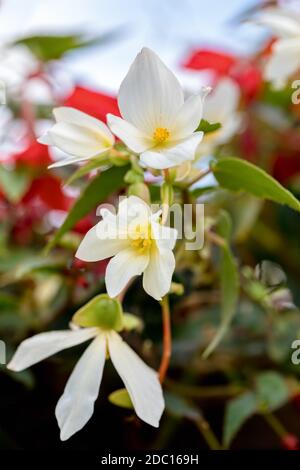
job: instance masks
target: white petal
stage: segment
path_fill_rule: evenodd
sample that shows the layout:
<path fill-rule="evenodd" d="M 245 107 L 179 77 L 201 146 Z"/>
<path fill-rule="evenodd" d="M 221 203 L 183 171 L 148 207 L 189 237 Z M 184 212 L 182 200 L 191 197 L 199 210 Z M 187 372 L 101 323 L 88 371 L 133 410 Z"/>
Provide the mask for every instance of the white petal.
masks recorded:
<path fill-rule="evenodd" d="M 127 240 L 118 238 L 117 230 L 116 232 L 113 227 L 109 227 L 105 232 L 106 222 L 104 219 L 88 231 L 79 246 L 75 256 L 84 261 L 90 262 L 99 261 L 114 256 L 120 251 L 125 249 L 128 245 Z"/>
<path fill-rule="evenodd" d="M 103 136 L 91 129 L 74 124 L 63 122 L 59 122 L 52 127 L 48 132 L 51 140 L 55 146 L 67 153 L 80 157 L 89 157 L 91 158 L 108 149 L 112 144 L 108 140 L 103 138 Z"/>
<path fill-rule="evenodd" d="M 77 164 L 88 160 L 91 158 L 89 157 L 72 157 L 68 158 L 63 158 L 48 166 L 48 169 L 57 168 L 73 164 Z M 102 151 L 104 152 L 108 149 L 106 149 Z M 98 155 L 101 153 L 99 152 L 100 153 L 96 155 Z"/>
<path fill-rule="evenodd" d="M 286 9 L 276 8 L 268 8 L 262 11 L 254 18 L 254 22 L 267 27 L 271 29 L 274 34 L 280 37 L 291 37 L 295 36 L 300 35 L 300 21 L 299 16 Z"/>
<path fill-rule="evenodd" d="M 57 122 L 63 122 L 76 125 L 82 127 L 92 130 L 96 133 L 100 134 L 104 140 L 108 140 L 108 141 L 112 146 L 114 142 L 114 137 L 105 123 L 85 113 L 74 108 L 68 107 L 60 107 L 54 109 L 53 113 Z"/>
<path fill-rule="evenodd" d="M 139 275 L 144 271 L 149 261 L 149 254 L 139 254 L 137 250 L 129 248 L 118 253 L 115 257 L 111 259 L 107 267 L 106 272 L 105 279 L 107 292 L 110 297 L 115 297 L 122 291 L 132 277 Z"/>
<path fill-rule="evenodd" d="M 161 298 L 169 292 L 171 284 L 172 276 L 175 269 L 175 260 L 173 252 L 169 249 L 160 247 L 159 249 L 154 246 L 151 250 L 150 259 L 149 263 L 147 267 L 144 272 L 143 279 L 143 286 L 146 292 L 151 296 L 157 300 L 161 300 Z"/>
<path fill-rule="evenodd" d="M 48 131 L 45 133 L 36 140 L 41 144 L 48 145 L 54 145 L 54 143 L 49 134 Z"/>
<path fill-rule="evenodd" d="M 238 106 L 240 97 L 240 91 L 238 86 L 232 79 L 228 78 L 224 78 L 218 82 L 217 86 L 213 91 L 206 99 L 204 108 L 203 117 L 205 119 L 211 123 L 219 123 L 223 124 L 227 119 L 230 119 L 232 113 L 235 112 Z"/>
<path fill-rule="evenodd" d="M 170 251 L 174 248 L 177 238 L 178 233 L 176 229 L 166 226 L 156 222 L 151 222 L 152 233 L 156 241 L 159 248 L 168 248 Z"/>
<path fill-rule="evenodd" d="M 98 396 L 101 382 L 106 355 L 106 337 L 101 333 L 87 348 L 80 359 L 77 363 L 67 383 L 63 394 L 57 404 L 55 412 L 56 416 L 61 431 L 60 438 L 64 441 L 83 428 L 92 416 L 94 409 L 94 403 Z"/>
<path fill-rule="evenodd" d="M 149 150 L 141 154 L 140 158 L 142 163 L 146 166 L 156 169 L 165 169 L 180 165 L 182 163 L 188 160 L 194 160 L 196 150 L 203 137 L 203 132 L 195 132 L 189 137 L 176 143 L 177 142 L 173 142 L 167 148 Z"/>
<path fill-rule="evenodd" d="M 171 131 L 171 135 L 175 135 L 177 139 L 181 139 L 191 135 L 199 125 L 202 118 L 203 110 L 203 104 L 206 96 L 210 89 L 206 88 L 204 92 L 199 95 L 194 95 L 189 97 L 178 112 L 178 115 L 175 121 L 174 127 Z"/>
<path fill-rule="evenodd" d="M 155 427 L 159 427 L 159 422 L 164 409 L 164 402 L 162 388 L 159 382 L 157 373 L 143 362 L 139 357 L 122 339 L 116 332 L 111 332 L 108 336 L 108 343 L 109 353 L 113 364 L 121 378 L 129 394 L 135 410 L 139 418 L 145 422 Z"/>
<path fill-rule="evenodd" d="M 135 153 L 140 153 L 151 147 L 153 144 L 152 140 L 144 133 L 138 129 L 133 125 L 125 120 L 119 117 L 109 114 L 107 116 L 107 121 L 112 131 L 118 137 Z"/>
<path fill-rule="evenodd" d="M 21 343 L 12 359 L 7 367 L 12 370 L 16 371 L 20 371 L 25 369 L 60 351 L 79 344 L 88 340 L 95 336 L 98 331 L 96 328 L 85 328 L 75 331 L 53 331 L 39 334 L 27 339 Z"/>
<path fill-rule="evenodd" d="M 118 99 L 119 107 L 123 118 L 138 128 L 151 135 L 157 127 L 164 127 L 169 128 L 176 117 L 179 110 L 183 104 L 184 100 L 182 89 L 177 79 L 174 75 L 165 65 L 154 52 L 147 48 L 143 48 L 134 61 L 120 87 Z"/>
<path fill-rule="evenodd" d="M 273 47 L 272 54 L 266 66 L 265 73 L 265 79 L 281 86 L 284 86 L 289 77 L 300 69 L 300 38 L 296 39 L 287 39 L 279 40 Z"/>

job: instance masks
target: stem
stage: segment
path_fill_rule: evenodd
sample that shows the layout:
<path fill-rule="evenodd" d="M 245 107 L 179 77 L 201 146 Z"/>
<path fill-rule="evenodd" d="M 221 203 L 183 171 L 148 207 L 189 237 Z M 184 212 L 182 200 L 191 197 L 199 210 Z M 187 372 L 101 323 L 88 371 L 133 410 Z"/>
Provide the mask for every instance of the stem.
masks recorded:
<path fill-rule="evenodd" d="M 222 450 L 222 447 L 214 433 L 211 429 L 209 423 L 201 416 L 195 420 L 195 423 L 197 427 L 200 431 L 201 433 L 208 445 L 211 450 Z"/>
<path fill-rule="evenodd" d="M 211 173 L 212 169 L 210 168 L 207 169 L 202 171 L 196 176 L 190 180 L 189 179 L 188 184 L 189 188 L 191 186 L 206 176 Z"/>
<path fill-rule="evenodd" d="M 262 415 L 269 425 L 273 430 L 280 438 L 280 439 L 284 438 L 287 434 L 290 434 L 288 432 L 282 424 L 275 415 L 270 412 L 263 412 Z"/>
<path fill-rule="evenodd" d="M 169 365 L 171 355 L 172 343 L 171 334 L 170 313 L 168 296 L 167 295 L 161 300 L 162 312 L 163 334 L 163 349 L 161 361 L 159 369 L 159 377 L 161 384 L 164 381 Z"/>

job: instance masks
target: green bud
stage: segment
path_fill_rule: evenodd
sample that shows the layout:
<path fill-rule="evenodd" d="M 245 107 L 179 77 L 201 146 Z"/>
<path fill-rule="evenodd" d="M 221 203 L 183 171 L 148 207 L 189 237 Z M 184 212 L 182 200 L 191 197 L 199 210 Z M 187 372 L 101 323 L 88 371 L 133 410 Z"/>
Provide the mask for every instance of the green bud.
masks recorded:
<path fill-rule="evenodd" d="M 133 330 L 142 331 L 143 327 L 143 324 L 142 319 L 133 314 L 127 312 L 123 314 L 123 329 L 129 331 Z"/>
<path fill-rule="evenodd" d="M 142 199 L 148 204 L 150 204 L 150 193 L 147 185 L 141 182 L 137 183 L 135 183 L 129 186 L 128 191 L 128 195 L 130 196 L 132 195 L 137 196 Z"/>
<path fill-rule="evenodd" d="M 170 294 L 174 294 L 180 296 L 184 294 L 184 286 L 182 284 L 173 282 L 171 283 Z"/>
<path fill-rule="evenodd" d="M 131 184 L 139 183 L 144 181 L 144 175 L 142 171 L 139 171 L 135 169 L 130 169 L 125 175 L 124 180 L 126 183 Z"/>
<path fill-rule="evenodd" d="M 120 331 L 123 327 L 123 313 L 121 303 L 116 299 L 112 299 L 106 294 L 102 294 L 95 297 L 76 312 L 72 319 L 75 324 L 84 327 L 98 327 L 104 330 L 113 330 Z"/>
<path fill-rule="evenodd" d="M 110 394 L 108 398 L 111 403 L 122 408 L 133 409 L 133 405 L 129 395 L 126 389 L 123 388 L 115 391 Z"/>

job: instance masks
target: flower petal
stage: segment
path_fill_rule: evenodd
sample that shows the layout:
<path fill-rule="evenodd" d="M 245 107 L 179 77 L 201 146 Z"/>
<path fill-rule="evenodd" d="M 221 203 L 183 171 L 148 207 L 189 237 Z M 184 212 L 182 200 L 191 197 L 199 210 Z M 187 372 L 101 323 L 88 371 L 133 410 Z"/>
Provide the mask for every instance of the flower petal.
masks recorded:
<path fill-rule="evenodd" d="M 156 169 L 165 169 L 180 165 L 185 161 L 189 160 L 193 160 L 195 155 L 196 150 L 203 137 L 203 132 L 194 132 L 191 136 L 187 138 L 177 142 L 173 142 L 172 144 L 165 148 L 149 150 L 141 154 L 140 158 L 142 163 L 146 166 Z"/>
<path fill-rule="evenodd" d="M 22 342 L 7 367 L 11 370 L 20 371 L 25 369 L 60 351 L 82 343 L 94 337 L 98 331 L 96 328 L 85 328 L 74 331 L 55 331 L 38 334 Z"/>
<path fill-rule="evenodd" d="M 165 65 L 154 52 L 147 48 L 143 48 L 134 61 L 120 87 L 118 98 L 119 107 L 123 118 L 147 134 L 151 137 L 156 127 L 164 127 L 169 128 L 173 122 L 184 101 L 183 91 L 177 79 L 174 75 Z"/>
<path fill-rule="evenodd" d="M 172 251 L 168 249 L 160 247 L 160 249 L 154 246 L 151 250 L 150 259 L 149 263 L 147 267 L 144 272 L 143 279 L 143 286 L 146 292 L 151 296 L 157 300 L 161 300 L 162 297 L 167 294 L 170 289 L 172 277 L 173 273 L 175 269 L 175 259 L 174 255 Z"/>
<path fill-rule="evenodd" d="M 61 122 L 72 124 L 90 129 L 102 136 L 103 140 L 107 142 L 108 145 L 114 145 L 114 137 L 107 125 L 98 119 L 74 108 L 68 107 L 60 107 L 54 109 L 53 112 L 55 118 L 58 123 Z"/>
<path fill-rule="evenodd" d="M 156 241 L 159 249 L 168 248 L 166 249 L 172 250 L 175 246 L 178 234 L 177 230 L 174 228 L 169 227 L 156 222 L 151 222 L 152 233 Z"/>
<path fill-rule="evenodd" d="M 278 41 L 273 47 L 272 54 L 266 66 L 265 71 L 265 76 L 266 80 L 273 82 L 274 86 L 279 88 L 283 87 L 290 76 L 299 70 L 300 66 L 300 38 L 296 38 L 294 39 L 283 39 Z"/>
<path fill-rule="evenodd" d="M 118 137 L 135 153 L 140 153 L 151 147 L 153 144 L 152 140 L 145 134 L 130 123 L 123 119 L 114 115 L 108 114 L 107 117 L 107 121 L 112 131 Z"/>
<path fill-rule="evenodd" d="M 74 124 L 63 122 L 59 122 L 52 127 L 48 132 L 51 140 L 55 146 L 67 153 L 80 157 L 93 157 L 106 150 L 111 146 L 111 142 L 108 146 L 108 141 L 103 139 L 102 136 L 97 133 L 92 129 Z"/>
<path fill-rule="evenodd" d="M 122 339 L 115 331 L 108 334 L 108 343 L 109 353 L 113 364 L 121 378 L 128 392 L 138 417 L 145 422 L 155 427 L 159 427 L 159 421 L 164 409 L 164 402 L 162 388 L 159 382 L 157 373 L 143 362 L 139 357 Z"/>
<path fill-rule="evenodd" d="M 240 91 L 238 86 L 232 79 L 228 78 L 224 78 L 218 82 L 216 87 L 206 100 L 203 114 L 203 118 L 212 123 L 219 123 L 224 124 L 226 120 L 230 119 L 232 113 L 236 111 L 237 109 L 240 97 Z"/>
<path fill-rule="evenodd" d="M 106 271 L 105 279 L 107 292 L 110 297 L 114 297 L 120 293 L 132 277 L 139 275 L 144 271 L 149 261 L 149 254 L 138 254 L 137 250 L 129 248 L 120 252 L 112 258 L 108 264 Z"/>
<path fill-rule="evenodd" d="M 201 94 L 197 95 L 190 96 L 185 102 L 178 112 L 177 117 L 175 121 L 174 127 L 171 131 L 171 135 L 175 135 L 176 139 L 181 139 L 191 135 L 199 125 L 202 117 L 203 111 L 203 106 L 204 100 L 206 96 L 209 92 L 210 88 L 206 87 Z"/>
<path fill-rule="evenodd" d="M 57 404 L 55 412 L 56 416 L 61 432 L 60 436 L 62 441 L 66 440 L 78 431 L 83 428 L 92 416 L 94 409 L 94 403 L 98 396 L 101 382 L 106 355 L 106 337 L 101 333 L 87 348 L 76 365 L 67 383 L 63 394 Z"/>
<path fill-rule="evenodd" d="M 105 219 L 104 219 L 86 233 L 78 248 L 75 256 L 84 261 L 90 262 L 99 261 L 114 256 L 120 251 L 126 249 L 128 245 L 128 241 L 125 239 L 120 239 L 117 234 L 116 227 L 108 227 Z"/>
<path fill-rule="evenodd" d="M 256 23 L 270 28 L 274 34 L 282 38 L 292 37 L 297 35 L 300 36 L 300 23 L 299 18 L 296 13 L 286 9 L 275 7 L 273 8 L 268 8 L 263 10 L 256 16 L 255 16 L 253 21 Z"/>

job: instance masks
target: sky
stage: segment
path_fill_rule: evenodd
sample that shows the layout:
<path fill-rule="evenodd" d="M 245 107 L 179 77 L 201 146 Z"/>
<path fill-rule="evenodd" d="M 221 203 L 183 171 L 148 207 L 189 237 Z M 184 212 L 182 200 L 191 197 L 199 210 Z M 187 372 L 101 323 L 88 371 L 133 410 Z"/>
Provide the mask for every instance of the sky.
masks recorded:
<path fill-rule="evenodd" d="M 260 0 L 85 0 L 2 0 L 0 10 L 0 41 L 6 41 L 17 37 L 41 33 L 54 33 L 83 32 L 89 35 L 97 35 L 113 30 L 120 30 L 119 36 L 108 44 L 73 53 L 65 59 L 65 68 L 77 82 L 110 92 L 115 93 L 131 62 L 142 47 L 147 46 L 155 50 L 164 61 L 179 75 L 180 80 L 192 86 L 196 78 L 194 73 L 181 71 L 180 63 L 189 51 L 200 46 L 218 46 L 227 50 L 243 54 L 255 49 L 266 33 L 249 24 L 239 24 L 233 21 L 241 13 L 256 4 L 261 4 Z"/>

